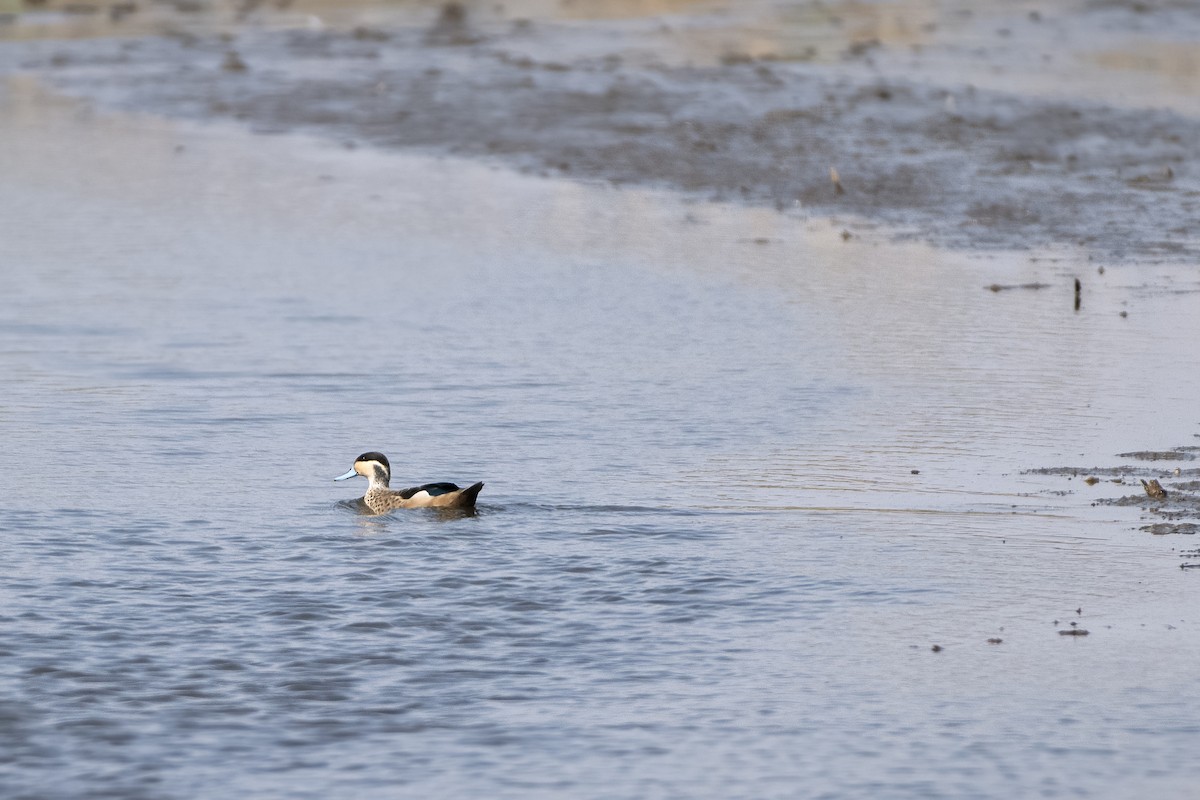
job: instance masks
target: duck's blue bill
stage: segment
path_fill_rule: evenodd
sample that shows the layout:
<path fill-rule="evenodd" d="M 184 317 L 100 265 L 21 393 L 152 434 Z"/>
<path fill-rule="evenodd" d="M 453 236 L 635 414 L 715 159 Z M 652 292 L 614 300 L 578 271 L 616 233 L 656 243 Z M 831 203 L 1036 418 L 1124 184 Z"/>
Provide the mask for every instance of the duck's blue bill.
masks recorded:
<path fill-rule="evenodd" d="M 335 481 L 339 481 L 347 479 L 358 475 L 352 467 L 348 472 L 338 477 L 334 478 Z"/>

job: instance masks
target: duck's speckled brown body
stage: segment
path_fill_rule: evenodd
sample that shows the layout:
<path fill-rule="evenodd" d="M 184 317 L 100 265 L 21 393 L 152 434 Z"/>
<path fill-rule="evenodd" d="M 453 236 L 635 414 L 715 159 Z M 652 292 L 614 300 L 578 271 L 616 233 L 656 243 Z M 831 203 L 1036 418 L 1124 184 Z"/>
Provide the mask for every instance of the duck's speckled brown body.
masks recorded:
<path fill-rule="evenodd" d="M 479 482 L 465 488 L 446 482 L 431 483 L 400 490 L 389 489 L 391 473 L 389 460 L 382 453 L 369 452 L 357 457 L 350 471 L 334 480 L 342 480 L 359 475 L 368 478 L 369 486 L 360 503 L 364 509 L 372 513 L 381 514 L 403 508 L 425 508 L 474 509 L 478 495 L 484 484 Z"/>

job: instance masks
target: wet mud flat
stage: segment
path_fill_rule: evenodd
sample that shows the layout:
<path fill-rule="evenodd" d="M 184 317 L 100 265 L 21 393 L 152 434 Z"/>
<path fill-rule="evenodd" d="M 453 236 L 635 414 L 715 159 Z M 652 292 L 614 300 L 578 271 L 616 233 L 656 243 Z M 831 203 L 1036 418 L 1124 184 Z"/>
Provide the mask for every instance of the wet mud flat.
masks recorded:
<path fill-rule="evenodd" d="M 1099 260 L 1200 261 L 1195 221 L 1200 213 L 1200 181 L 1191 159 L 1200 149 L 1200 120 L 1185 103 L 1116 104 L 1102 92 L 1021 92 L 1019 75 L 1006 85 L 986 78 L 1006 70 L 1069 74 L 1085 41 L 1107 41 L 1132 28 L 1145 38 L 1184 39 L 1200 31 L 1200 12 L 1188 4 L 1081 2 L 1040 9 L 1034 4 L 959 4 L 933 11 L 927 4 L 878 4 L 872 24 L 854 26 L 855 5 L 815 3 L 778 4 L 674 4 L 651 16 L 584 18 L 569 4 L 513 3 L 507 10 L 468 3 L 410 4 L 322 18 L 320 3 L 286 13 L 268 4 L 153 6 L 155 24 L 123 36 L 141 10 L 105 18 L 104 35 L 74 40 L 19 40 L 20 18 L 0 32 L 0 69 L 28 71 L 62 91 L 115 107 L 202 120 L 236 120 L 262 132 L 304 131 L 344 143 L 495 159 L 519 169 L 615 183 L 662 186 L 702 196 L 867 220 L 943 244 L 969 248 L 1077 247 Z M 971 23 L 957 36 L 939 36 L 955 18 Z M 1108 79 L 1097 67 L 1095 85 Z"/>
<path fill-rule="evenodd" d="M 1194 535 L 1200 532 L 1200 467 L 1187 465 L 1200 457 L 1200 446 L 1186 445 L 1162 451 L 1151 450 L 1122 453 L 1116 456 L 1126 462 L 1118 465 L 1083 467 L 1054 467 L 1029 470 L 1029 474 L 1062 477 L 1070 481 L 1078 480 L 1099 491 L 1093 505 L 1140 508 L 1146 521 L 1138 530 L 1155 535 Z M 1200 548 L 1181 551 L 1182 568 L 1200 568 Z"/>

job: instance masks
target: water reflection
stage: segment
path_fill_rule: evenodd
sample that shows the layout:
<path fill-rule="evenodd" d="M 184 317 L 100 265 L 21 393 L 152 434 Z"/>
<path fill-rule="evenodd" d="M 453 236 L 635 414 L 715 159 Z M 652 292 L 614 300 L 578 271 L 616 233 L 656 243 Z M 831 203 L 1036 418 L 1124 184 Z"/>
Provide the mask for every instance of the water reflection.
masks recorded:
<path fill-rule="evenodd" d="M 371 509 L 360 498 L 356 500 L 346 500 L 340 501 L 336 504 L 339 508 L 351 511 L 361 516 L 375 518 L 400 517 L 410 515 L 442 522 L 449 522 L 477 516 L 479 510 L 475 508 L 466 509 L 462 508 L 435 508 L 406 509 L 389 512 L 377 512 Z"/>

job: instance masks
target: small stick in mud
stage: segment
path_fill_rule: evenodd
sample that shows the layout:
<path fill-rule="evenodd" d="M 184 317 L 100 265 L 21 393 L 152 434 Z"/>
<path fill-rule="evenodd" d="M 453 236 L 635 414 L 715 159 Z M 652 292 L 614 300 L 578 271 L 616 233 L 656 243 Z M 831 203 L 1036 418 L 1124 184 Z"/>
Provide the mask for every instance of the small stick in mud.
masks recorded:
<path fill-rule="evenodd" d="M 835 189 L 835 193 L 840 196 L 840 195 L 844 194 L 844 188 L 840 180 L 839 173 L 835 167 L 830 167 L 830 179 Z"/>
<path fill-rule="evenodd" d="M 1166 499 L 1167 493 L 1156 478 L 1149 481 L 1141 478 L 1141 482 L 1148 496 L 1154 499 Z"/>
<path fill-rule="evenodd" d="M 1081 305 L 1081 282 L 1079 278 L 1075 278 L 1074 283 L 1074 310 L 1079 312 Z"/>

